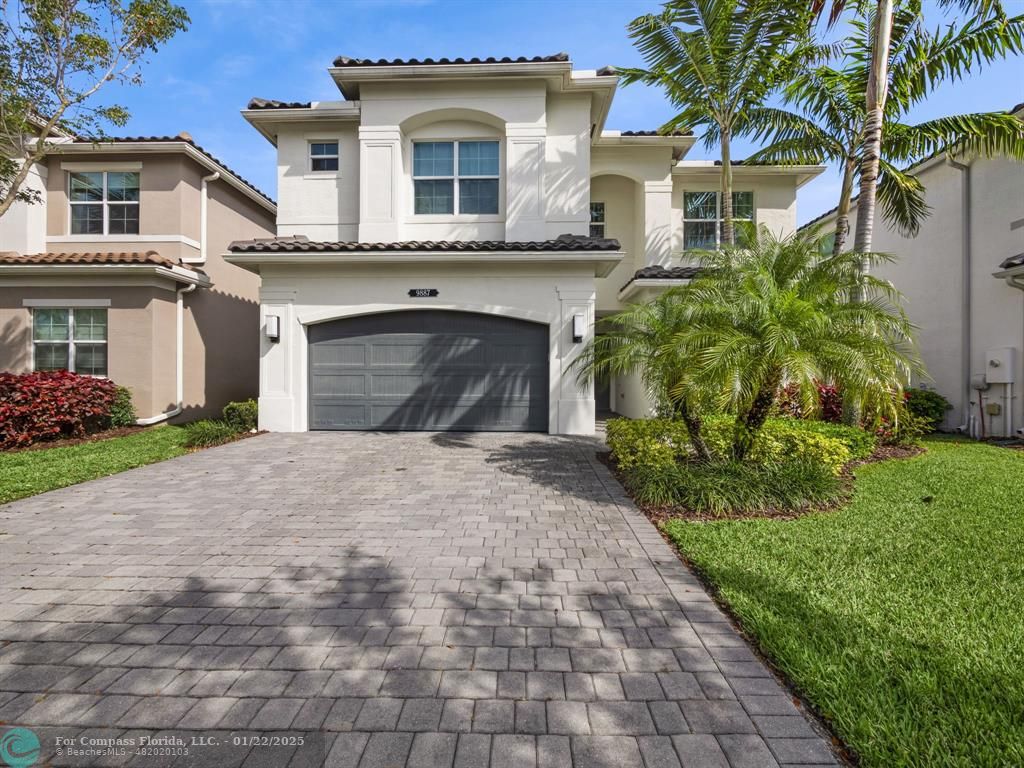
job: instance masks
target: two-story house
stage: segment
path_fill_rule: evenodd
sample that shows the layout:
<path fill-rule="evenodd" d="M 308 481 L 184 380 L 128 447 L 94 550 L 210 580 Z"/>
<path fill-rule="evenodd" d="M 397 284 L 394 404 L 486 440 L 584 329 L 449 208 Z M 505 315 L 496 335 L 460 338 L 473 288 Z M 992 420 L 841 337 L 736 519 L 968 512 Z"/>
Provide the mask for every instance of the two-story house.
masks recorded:
<path fill-rule="evenodd" d="M 261 276 L 260 426 L 271 430 L 344 429 L 524 430 L 584 434 L 594 432 L 596 407 L 638 417 L 650 411 L 648 399 L 638 380 L 623 376 L 598 393 L 571 365 L 594 332 L 595 319 L 687 278 L 685 248 L 713 246 L 720 237 L 719 169 L 714 163 L 685 161 L 695 137 L 604 129 L 618 80 L 613 70 L 575 70 L 566 54 L 532 58 L 372 61 L 339 57 L 329 70 L 343 99 L 309 104 L 254 99 L 242 115 L 278 149 L 278 237 L 233 243 L 226 259 Z M 735 172 L 736 214 L 784 233 L 796 229 L 796 190 L 822 168 L 737 165 Z"/>
<path fill-rule="evenodd" d="M 233 240 L 271 235 L 275 227 L 276 206 L 273 201 L 195 143 L 190 136 L 125 138 L 99 141 L 57 140 L 54 152 L 33 168 L 28 183 L 39 192 L 40 203 L 16 203 L 0 220 L 0 371 L 63 370 L 109 378 L 130 389 L 141 424 L 214 415 L 229 401 L 256 395 L 260 350 L 254 331 L 258 322 L 258 277 L 223 260 L 222 254 Z"/>

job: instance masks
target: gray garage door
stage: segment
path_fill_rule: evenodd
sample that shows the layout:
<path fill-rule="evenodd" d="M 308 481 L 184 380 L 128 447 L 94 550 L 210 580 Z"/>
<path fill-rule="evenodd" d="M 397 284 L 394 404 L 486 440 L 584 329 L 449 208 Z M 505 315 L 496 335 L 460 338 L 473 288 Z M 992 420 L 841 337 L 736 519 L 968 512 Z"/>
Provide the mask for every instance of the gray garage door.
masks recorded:
<path fill-rule="evenodd" d="M 516 319 L 461 312 L 422 310 L 362 316 L 314 325 L 309 328 L 310 392 L 310 429 L 359 430 L 548 431 L 548 326 Z"/>

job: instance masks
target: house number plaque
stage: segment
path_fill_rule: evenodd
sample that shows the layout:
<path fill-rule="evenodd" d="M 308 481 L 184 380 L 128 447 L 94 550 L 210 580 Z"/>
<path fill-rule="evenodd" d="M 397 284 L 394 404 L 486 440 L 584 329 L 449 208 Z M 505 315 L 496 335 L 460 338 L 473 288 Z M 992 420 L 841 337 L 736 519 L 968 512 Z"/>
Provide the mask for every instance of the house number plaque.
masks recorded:
<path fill-rule="evenodd" d="M 415 288 L 409 289 L 408 294 L 411 297 L 437 297 L 439 294 L 439 290 L 435 288 Z"/>

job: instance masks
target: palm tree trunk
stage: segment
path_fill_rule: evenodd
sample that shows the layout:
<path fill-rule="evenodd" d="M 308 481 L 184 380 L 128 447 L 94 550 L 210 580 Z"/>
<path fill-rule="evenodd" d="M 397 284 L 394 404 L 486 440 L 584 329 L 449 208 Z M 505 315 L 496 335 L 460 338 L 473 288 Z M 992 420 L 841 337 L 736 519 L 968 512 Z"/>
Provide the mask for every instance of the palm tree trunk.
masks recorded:
<path fill-rule="evenodd" d="M 735 245 L 735 236 L 733 220 L 732 193 L 731 139 L 730 129 L 723 127 L 721 131 L 721 160 L 722 164 L 721 179 L 721 211 L 722 221 L 721 244 Z"/>
<path fill-rule="evenodd" d="M 732 448 L 732 455 L 734 460 L 741 461 L 745 459 L 753 447 L 757 437 L 765 423 L 775 402 L 778 389 L 781 382 L 781 374 L 772 374 L 756 395 L 750 407 L 746 412 L 737 415 Z"/>
<path fill-rule="evenodd" d="M 885 105 L 887 96 L 889 55 L 890 55 L 894 0 L 878 0 L 875 18 L 871 68 L 866 93 L 866 117 L 865 121 L 856 235 L 854 248 L 857 253 L 865 254 L 872 250 L 873 230 Z"/>
<path fill-rule="evenodd" d="M 849 231 L 849 217 L 856 160 L 854 157 L 848 157 L 844 164 L 840 200 L 837 209 L 835 228 L 835 236 L 833 248 L 833 256 L 839 256 L 845 249 Z"/>
<path fill-rule="evenodd" d="M 703 421 L 695 410 L 689 408 L 684 397 L 674 399 L 670 399 L 675 413 L 683 422 L 686 428 L 691 445 L 700 460 L 704 462 L 712 461 L 710 451 L 702 435 Z"/>

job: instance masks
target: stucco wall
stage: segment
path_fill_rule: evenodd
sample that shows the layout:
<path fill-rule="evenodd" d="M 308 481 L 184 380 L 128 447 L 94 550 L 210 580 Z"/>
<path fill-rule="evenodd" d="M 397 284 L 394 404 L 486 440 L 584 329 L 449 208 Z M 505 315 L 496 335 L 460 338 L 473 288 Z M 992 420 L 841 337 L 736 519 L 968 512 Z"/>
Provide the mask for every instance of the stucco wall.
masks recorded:
<path fill-rule="evenodd" d="M 1024 364 L 1021 359 L 1024 348 L 1024 293 L 991 276 L 1003 259 L 1024 251 L 1024 227 L 1011 229 L 1012 222 L 1024 219 L 1024 165 L 1003 159 L 975 160 L 971 165 L 971 197 L 970 316 L 964 314 L 963 185 L 961 172 L 942 162 L 931 164 L 919 174 L 931 212 L 916 238 L 905 238 L 876 217 L 873 250 L 896 256 L 896 262 L 879 267 L 874 274 L 892 281 L 905 297 L 905 309 L 918 330 L 919 348 L 931 378 L 922 382 L 938 391 L 955 405 L 944 423 L 951 430 L 966 423 L 970 414 L 978 415 L 977 395 L 968 388 L 970 375 L 986 372 L 986 351 L 998 347 L 1016 347 L 1018 360 L 1013 410 L 1015 427 L 1023 426 Z M 1004 404 L 1004 385 L 992 385 L 984 400 Z M 1004 433 L 1004 416 L 994 418 L 990 432 Z M 969 371 L 964 370 L 963 356 L 965 340 L 970 346 Z M 851 241 L 856 228 L 856 210 L 851 217 Z M 970 336 L 964 338 L 965 316 Z"/>
<path fill-rule="evenodd" d="M 165 409 L 174 399 L 174 294 L 172 290 L 153 286 L 116 286 L 72 285 L 41 287 L 29 285 L 26 278 L 20 281 L 5 279 L 0 287 L 0 370 L 18 372 L 31 371 L 31 310 L 23 306 L 23 299 L 51 300 L 54 304 L 69 300 L 109 300 L 108 317 L 108 375 L 111 380 L 130 389 L 134 405 L 140 417 L 146 417 Z"/>
<path fill-rule="evenodd" d="M 599 312 L 609 311 L 621 308 L 617 295 L 623 285 L 629 281 L 637 269 L 643 266 L 642 213 L 643 209 L 642 188 L 633 180 L 622 176 L 602 175 L 591 180 L 591 201 L 605 203 L 606 236 L 616 238 L 627 255 L 607 277 L 597 279 L 597 307 Z"/>
<path fill-rule="evenodd" d="M 306 267 L 300 271 L 292 267 L 262 267 L 261 314 L 281 317 L 281 337 L 279 342 L 261 341 L 260 427 L 277 431 L 304 431 L 308 428 L 307 325 L 344 316 L 402 309 L 447 309 L 505 315 L 550 325 L 549 430 L 554 433 L 592 433 L 594 428 L 594 389 L 579 386 L 569 365 L 589 338 L 590 330 L 582 343 L 572 343 L 572 316 L 581 312 L 592 328 L 595 282 L 587 267 L 444 266 L 395 265 L 385 271 L 373 266 Z M 431 287 L 440 290 L 437 298 L 412 299 L 407 294 L 411 287 Z"/>
<path fill-rule="evenodd" d="M 47 168 L 44 164 L 36 164 L 30 171 L 24 183 L 24 188 L 38 193 L 41 199 L 35 203 L 15 202 L 7 212 L 0 216 L 0 251 L 12 251 L 24 254 L 41 252 L 45 250 L 45 233 L 47 213 L 47 202 L 45 193 Z"/>

